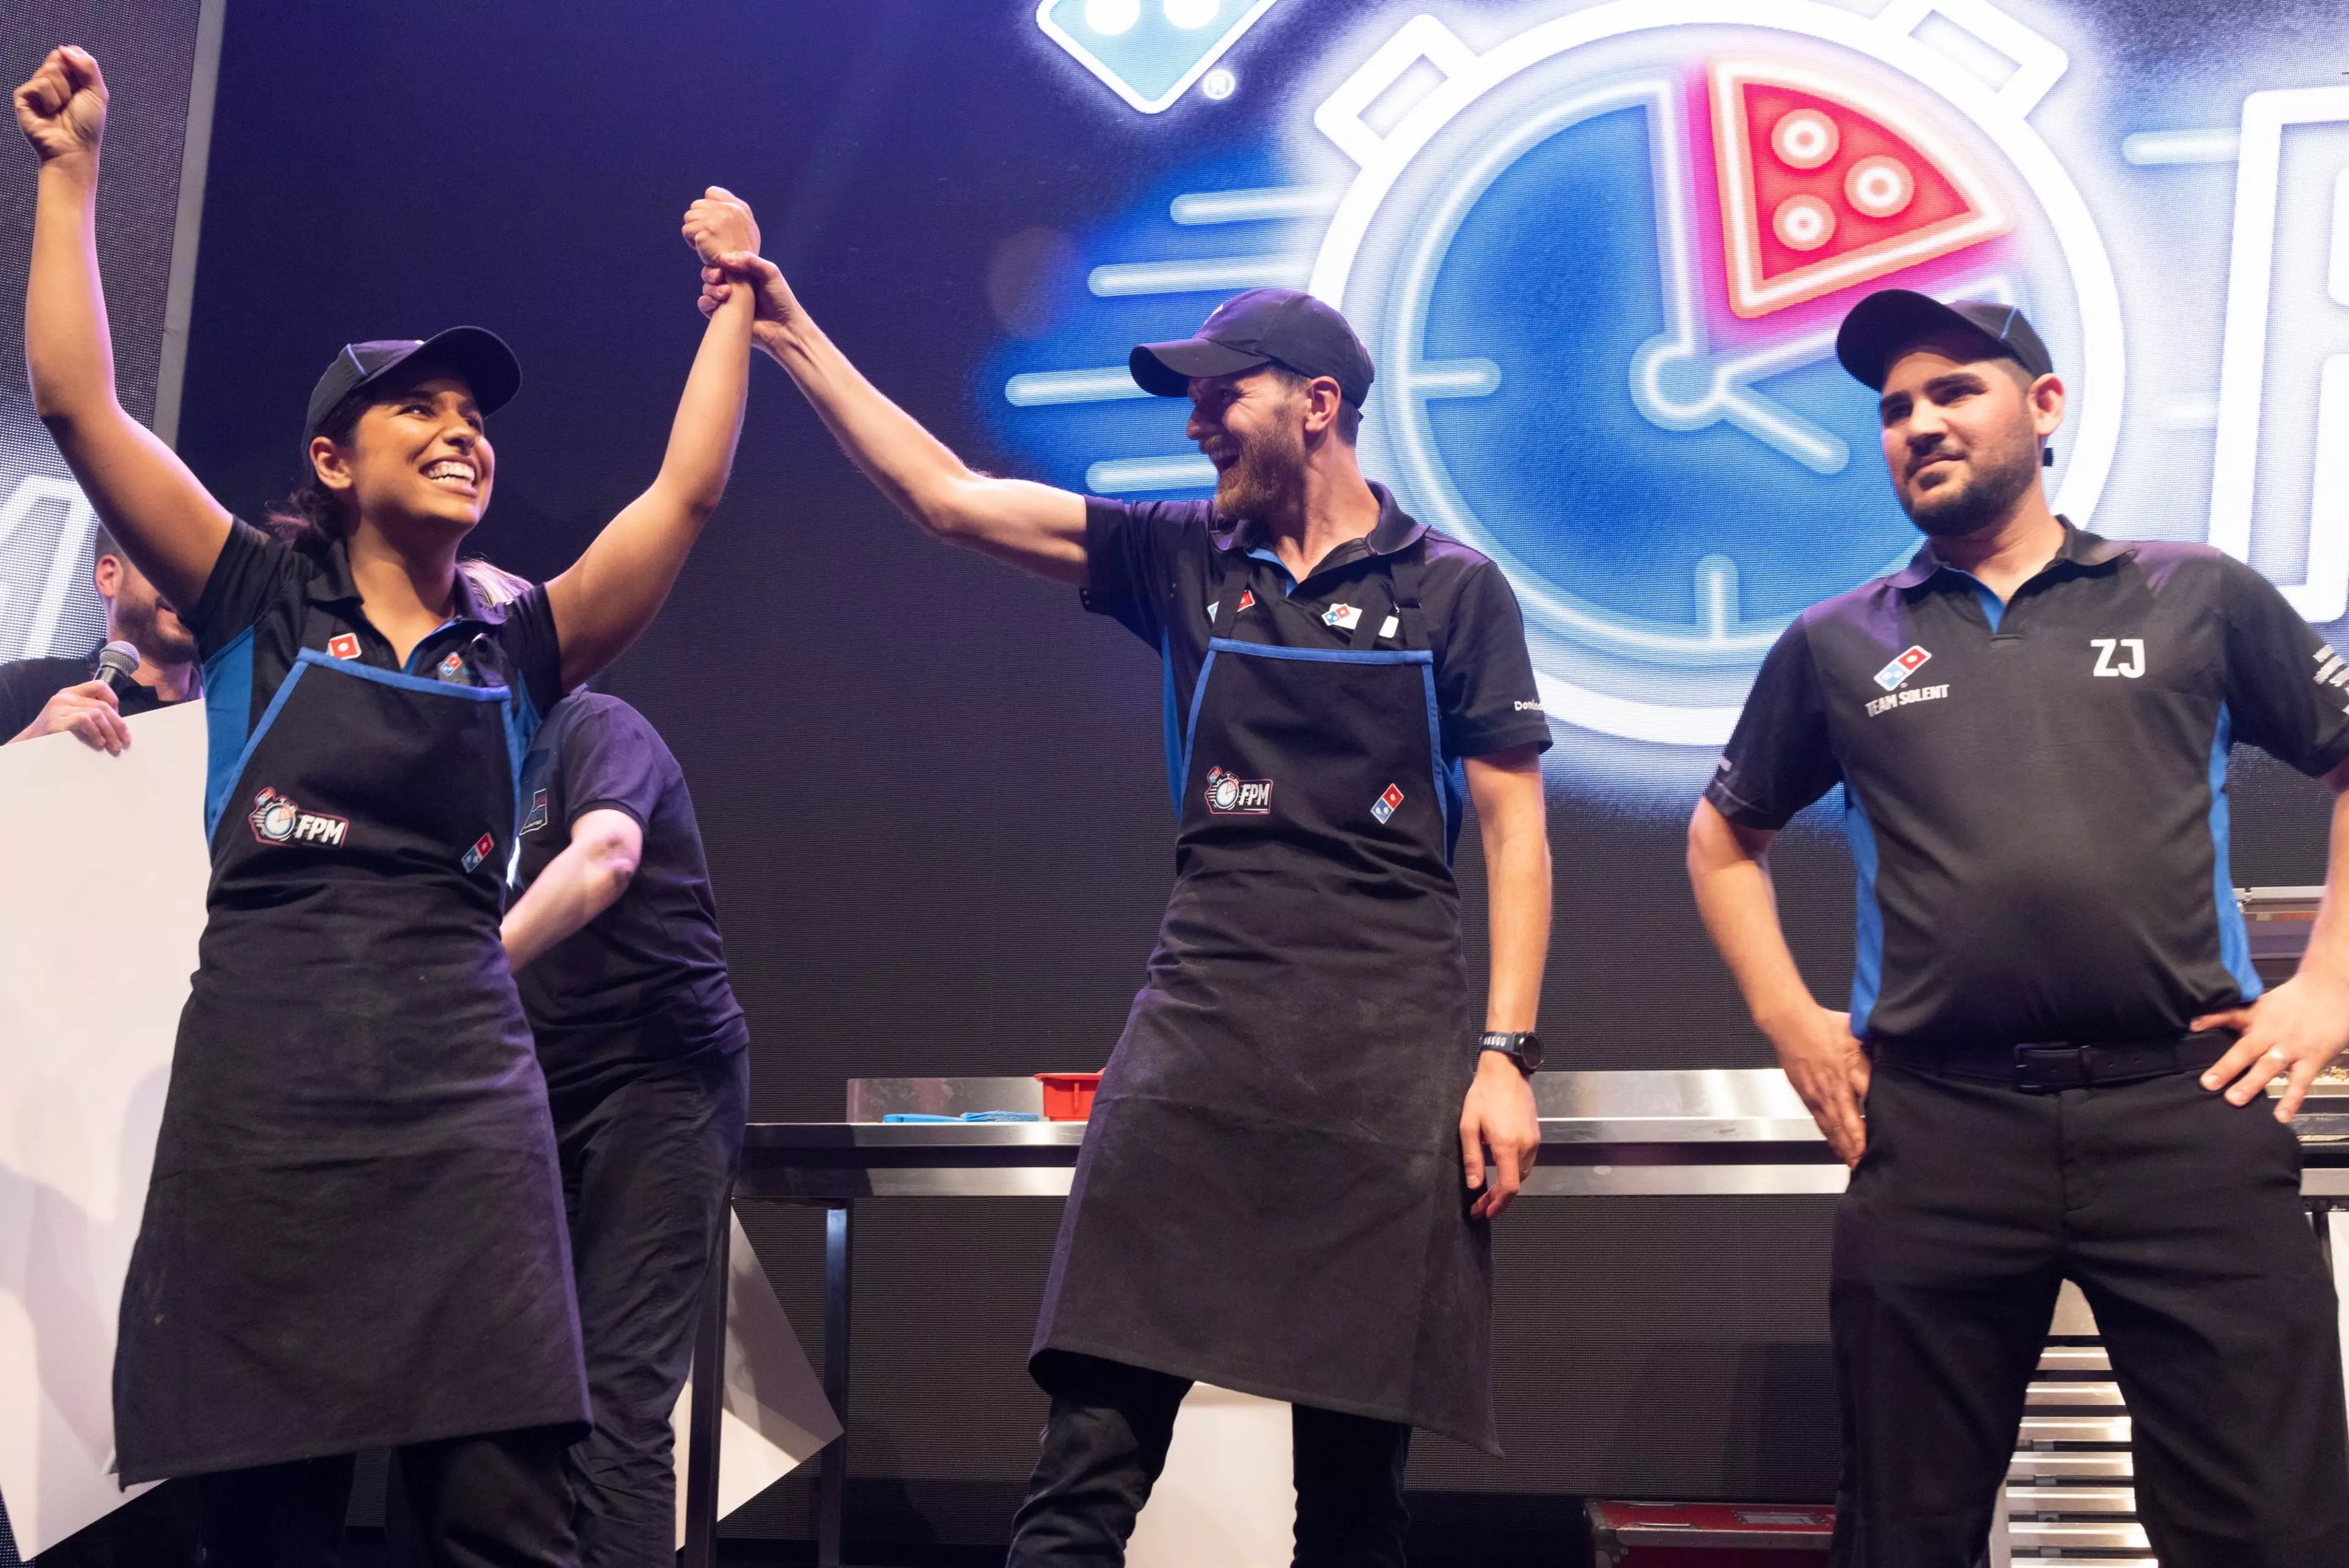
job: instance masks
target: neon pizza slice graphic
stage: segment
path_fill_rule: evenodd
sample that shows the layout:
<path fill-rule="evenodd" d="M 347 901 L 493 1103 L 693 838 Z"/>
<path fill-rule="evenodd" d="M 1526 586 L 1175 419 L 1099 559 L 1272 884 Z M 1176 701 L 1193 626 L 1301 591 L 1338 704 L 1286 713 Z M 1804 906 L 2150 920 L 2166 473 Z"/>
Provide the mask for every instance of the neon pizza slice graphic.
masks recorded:
<path fill-rule="evenodd" d="M 1730 306 L 1740 318 L 1756 317 L 1936 258 L 2008 232 L 2013 222 L 1990 182 L 1931 128 L 1904 108 L 1855 81 L 1786 61 L 1723 57 L 1708 67 Z"/>

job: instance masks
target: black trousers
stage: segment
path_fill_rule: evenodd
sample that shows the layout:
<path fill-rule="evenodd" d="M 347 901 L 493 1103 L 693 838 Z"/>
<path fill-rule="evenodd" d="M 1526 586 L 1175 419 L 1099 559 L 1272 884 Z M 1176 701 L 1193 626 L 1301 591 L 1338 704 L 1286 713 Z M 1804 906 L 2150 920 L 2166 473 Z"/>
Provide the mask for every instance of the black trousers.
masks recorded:
<path fill-rule="evenodd" d="M 696 1319 L 744 1136 L 749 1053 L 739 1051 L 681 1069 L 550 1093 L 564 1179 L 594 1431 L 571 1451 L 569 1465 L 582 1568 L 665 1568 L 674 1561 L 676 1521 L 673 1411 L 690 1368 Z"/>
<path fill-rule="evenodd" d="M 2335 1568 L 2349 1561 L 2349 1442 L 2334 1292 L 2299 1197 L 2299 1147 L 2264 1098 L 2237 1109 L 2185 1073 L 2126 1085 L 2042 1095 L 1878 1066 L 1868 1099 L 1868 1148 L 1837 1214 L 1830 1312 L 1846 1442 L 1834 1560 L 1845 1568 L 1970 1568 L 1987 1535 L 2061 1281 L 2075 1280 L 2094 1311 L 2133 1422 L 2138 1510 L 2163 1568 Z"/>
<path fill-rule="evenodd" d="M 396 1467 L 417 1535 L 414 1549 L 432 1568 L 574 1568 L 579 1560 L 570 1521 L 570 1492 L 564 1471 L 570 1428 L 537 1428 L 405 1446 L 396 1450 Z M 335 1562 L 349 1502 L 354 1457 L 342 1455 L 196 1477 L 209 1568 L 326 1568 Z"/>
<path fill-rule="evenodd" d="M 1117 1568 L 1136 1518 L 1164 1467 L 1178 1407 L 1191 1387 L 1189 1380 L 1090 1356 L 1049 1351 L 1038 1356 L 1032 1369 L 1052 1402 L 1029 1495 L 1016 1516 L 1009 1559 L 1011 1568 Z M 1402 1484 L 1412 1433 L 1408 1426 L 1299 1406 L 1293 1407 L 1294 1476 L 1298 1500 L 1294 1562 L 1296 1568 L 1402 1568 L 1406 1519 Z"/>

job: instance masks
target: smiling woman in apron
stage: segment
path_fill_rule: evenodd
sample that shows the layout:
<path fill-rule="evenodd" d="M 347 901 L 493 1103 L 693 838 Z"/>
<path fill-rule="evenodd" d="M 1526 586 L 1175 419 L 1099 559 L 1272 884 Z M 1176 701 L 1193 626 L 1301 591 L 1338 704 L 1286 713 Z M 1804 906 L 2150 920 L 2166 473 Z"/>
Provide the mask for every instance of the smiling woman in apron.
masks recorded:
<path fill-rule="evenodd" d="M 182 1017 L 146 1208 L 123 1299 L 114 1384 L 120 1477 L 200 1476 L 212 1559 L 224 1566 L 324 1562 L 341 1529 L 354 1449 L 394 1446 L 435 1562 L 550 1565 L 575 1561 L 562 1458 L 587 1417 L 556 1161 L 544 1089 L 500 941 L 501 888 L 516 825 L 516 775 L 532 731 L 563 691 L 615 658 L 654 617 L 727 479 L 745 393 L 749 306 L 714 315 L 695 359 L 659 475 L 560 576 L 501 607 L 478 597 L 456 569 L 457 553 L 490 501 L 495 458 L 482 421 L 517 390 L 520 372 L 503 342 L 478 328 L 345 347 L 312 394 L 291 541 L 238 523 L 117 402 L 91 225 L 106 88 L 86 52 L 57 49 L 15 97 L 19 120 L 42 159 L 26 323 L 35 402 L 101 519 L 191 625 L 204 659 L 212 752 L 205 807 L 213 866 L 198 971 Z M 688 215 L 688 238 L 712 228 L 730 249 L 757 245 L 748 212 L 714 191 Z"/>
<path fill-rule="evenodd" d="M 756 276 L 759 339 L 875 484 L 926 530 L 1071 586 L 1158 650 L 1164 667 L 1169 782 L 1178 822 L 1175 884 L 1154 954 L 1092 1111 L 1035 1340 L 1030 1369 L 1054 1398 L 1040 1461 L 1010 1547 L 1014 1565 L 1115 1563 L 1164 1459 L 1176 1410 L 1194 1379 L 1289 1401 L 1295 1408 L 1296 1563 L 1309 1567 L 1402 1563 L 1403 1465 L 1414 1425 L 1497 1452 L 1490 1397 L 1488 1220 L 1508 1204 L 1539 1139 L 1529 1075 L 1551 888 L 1538 753 L 1549 742 L 1513 594 L 1492 561 L 1416 524 L 1359 472 L 1352 441 L 1372 366 L 1342 316 L 1302 293 L 1252 289 L 1218 307 L 1194 339 L 1135 350 L 1131 368 L 1143 390 L 1193 400 L 1189 433 L 1219 471 L 1216 501 L 1123 504 L 974 472 L 862 379 L 764 262 L 705 247 L 705 309 L 723 308 Z M 1493 957 L 1485 1036 L 1474 1033 L 1451 858 L 1464 794 L 1475 800 L 1488 864 Z"/>

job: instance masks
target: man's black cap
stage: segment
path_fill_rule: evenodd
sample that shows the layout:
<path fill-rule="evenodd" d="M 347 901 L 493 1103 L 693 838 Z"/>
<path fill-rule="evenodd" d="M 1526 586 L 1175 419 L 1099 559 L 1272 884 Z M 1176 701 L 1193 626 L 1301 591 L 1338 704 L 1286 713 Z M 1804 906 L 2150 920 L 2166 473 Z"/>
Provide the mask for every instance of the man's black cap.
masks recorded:
<path fill-rule="evenodd" d="M 378 340 L 345 345 L 317 381 L 309 400 L 302 439 L 306 461 L 307 445 L 339 404 L 361 389 L 373 386 L 399 367 L 411 361 L 451 371 L 466 379 L 478 410 L 486 417 L 509 402 L 519 389 L 521 371 L 513 352 L 499 336 L 478 327 L 459 326 L 423 340 Z"/>
<path fill-rule="evenodd" d="M 1293 290 L 1268 287 L 1247 290 L 1220 304 L 1191 338 L 1139 346 L 1130 352 L 1129 366 L 1133 380 L 1147 392 L 1161 397 L 1186 397 L 1189 379 L 1231 374 L 1270 363 L 1308 378 L 1329 377 L 1338 380 L 1344 401 L 1360 409 L 1375 377 L 1370 355 L 1341 314 L 1318 297 Z"/>
<path fill-rule="evenodd" d="M 2035 378 L 2053 373 L 2053 359 L 2036 331 L 2017 306 L 1992 302 L 1961 299 L 1945 304 L 1918 292 L 1889 288 L 1866 296 L 1846 317 L 1837 334 L 1835 352 L 1847 372 L 1871 389 L 1881 392 L 1892 353 L 1932 334 L 1952 328 L 1982 339 L 1989 356 L 2014 358 Z"/>

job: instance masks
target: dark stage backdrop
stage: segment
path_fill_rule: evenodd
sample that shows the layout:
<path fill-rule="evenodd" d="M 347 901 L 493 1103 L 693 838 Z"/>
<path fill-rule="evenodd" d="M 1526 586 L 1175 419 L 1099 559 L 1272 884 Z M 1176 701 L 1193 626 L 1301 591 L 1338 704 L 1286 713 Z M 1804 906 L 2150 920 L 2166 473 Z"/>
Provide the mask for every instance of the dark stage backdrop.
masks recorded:
<path fill-rule="evenodd" d="M 1542 1013 L 1556 1062 L 1579 1068 L 1748 1067 L 1770 1061 L 1699 931 L 1682 874 L 1682 825 L 1763 648 L 1798 607 L 1889 567 L 1912 542 L 1882 478 L 1868 400 L 1826 358 L 1826 331 L 1854 293 L 1882 279 L 2017 299 L 2043 324 L 2076 396 L 2053 479 L 2070 514 L 2116 535 L 2217 539 L 2286 584 L 2312 621 L 2337 622 L 2349 587 L 2349 478 L 2319 454 L 2349 440 L 2349 236 L 2333 214 L 2349 149 L 2349 33 L 2330 0 L 1962 0 L 1889 8 L 1780 0 L 1619 5 L 1510 0 L 1408 5 L 1313 0 L 902 0 L 354 5 L 238 0 L 230 7 L 181 444 L 196 471 L 247 515 L 290 482 L 306 389 L 340 342 L 483 323 L 519 349 L 526 388 L 495 426 L 502 481 L 480 547 L 532 576 L 555 572 L 652 474 L 698 326 L 678 214 L 711 182 L 748 197 L 807 306 L 874 380 L 978 464 L 1123 494 L 1179 493 L 1200 479 L 1176 406 L 1120 395 L 1125 346 L 1189 330 L 1219 294 L 1257 281 L 1308 284 L 1345 305 L 1381 361 L 1365 461 L 1417 513 L 1501 557 L 1522 596 L 1558 742 L 1549 770 L 1559 921 Z M 1114 1041 L 1153 934 L 1171 869 L 1154 656 L 1062 591 L 921 540 L 850 470 L 779 372 L 761 364 L 733 488 L 660 624 L 608 679 L 666 732 L 692 778 L 754 1048 L 758 1117 L 836 1117 L 848 1076 L 1095 1067 Z M 1501 1229 L 1503 1464 L 1428 1441 L 1413 1462 L 1423 1490 L 1824 1496 L 1835 1440 L 1824 1348 L 1825 1202 L 1718 1200 L 1532 1204 Z M 1041 1409 L 1019 1366 L 1055 1214 L 1012 1204 L 874 1206 L 863 1246 L 855 1446 L 862 1507 L 910 1509 L 939 1540 L 999 1539 Z M 1823 997 L 1849 983 L 1852 875 L 1831 798 L 1786 837 L 1776 862 L 1790 934 Z M 1856 196 L 1828 179 L 1826 238 L 1789 216 L 1790 173 L 1733 92 L 1740 79 L 1802 103 L 1896 171 Z M 2234 788 L 2238 883 L 2313 882 L 2321 873 L 2323 792 L 2242 754 Z M 805 1215 L 749 1220 L 799 1323 L 814 1329 L 815 1231 Z M 744 1527 L 795 1529 L 804 1511 L 770 1501 Z M 1475 835 L 1460 860 L 1480 920 Z"/>

